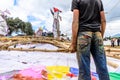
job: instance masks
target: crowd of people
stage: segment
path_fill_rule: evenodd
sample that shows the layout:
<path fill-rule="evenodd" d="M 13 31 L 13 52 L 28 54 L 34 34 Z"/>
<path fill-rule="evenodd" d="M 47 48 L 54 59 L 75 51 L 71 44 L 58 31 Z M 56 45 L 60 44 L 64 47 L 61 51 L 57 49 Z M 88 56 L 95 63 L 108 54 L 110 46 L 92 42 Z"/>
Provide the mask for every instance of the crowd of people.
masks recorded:
<path fill-rule="evenodd" d="M 117 46 L 120 46 L 120 38 L 112 38 L 111 41 L 111 47 L 115 47 L 115 43 L 117 40 Z"/>

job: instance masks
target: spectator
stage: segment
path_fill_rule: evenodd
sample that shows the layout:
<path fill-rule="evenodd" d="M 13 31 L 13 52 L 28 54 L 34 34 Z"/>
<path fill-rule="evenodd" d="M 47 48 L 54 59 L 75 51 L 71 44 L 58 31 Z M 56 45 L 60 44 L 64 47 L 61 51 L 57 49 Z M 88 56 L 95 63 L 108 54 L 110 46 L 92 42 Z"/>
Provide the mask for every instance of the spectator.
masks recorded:
<path fill-rule="evenodd" d="M 120 38 L 118 38 L 117 40 L 117 44 L 119 47 L 120 43 Z"/>

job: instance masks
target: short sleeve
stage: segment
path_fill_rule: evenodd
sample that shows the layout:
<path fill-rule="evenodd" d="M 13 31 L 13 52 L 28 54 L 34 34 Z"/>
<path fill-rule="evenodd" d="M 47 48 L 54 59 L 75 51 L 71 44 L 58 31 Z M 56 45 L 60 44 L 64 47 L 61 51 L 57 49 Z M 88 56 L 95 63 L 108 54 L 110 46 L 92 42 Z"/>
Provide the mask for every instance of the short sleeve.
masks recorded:
<path fill-rule="evenodd" d="M 100 11 L 104 11 L 103 4 L 101 0 L 100 0 L 101 2 L 101 7 Z"/>
<path fill-rule="evenodd" d="M 73 11 L 75 9 L 79 9 L 79 5 L 77 0 L 72 0 L 71 11 Z"/>

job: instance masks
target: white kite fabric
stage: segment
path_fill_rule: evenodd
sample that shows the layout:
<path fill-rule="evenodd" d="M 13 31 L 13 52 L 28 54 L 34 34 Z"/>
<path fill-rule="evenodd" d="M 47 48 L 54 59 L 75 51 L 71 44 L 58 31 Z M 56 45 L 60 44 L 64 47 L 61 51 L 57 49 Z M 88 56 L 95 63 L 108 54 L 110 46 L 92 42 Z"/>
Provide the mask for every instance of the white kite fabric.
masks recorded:
<path fill-rule="evenodd" d="M 54 74 L 53 77 L 58 78 L 56 77 L 61 78 L 59 77 L 63 74 L 55 75 L 57 71 L 58 72 L 67 70 L 66 71 L 66 73 L 68 72 L 68 68 L 70 69 L 74 69 L 73 73 L 74 72 L 79 72 L 75 70 L 77 69 L 78 71 L 78 65 L 76 57 L 76 54 L 74 53 L 70 54 L 72 53 L 55 52 L 36 52 L 32 51 L 34 52 L 24 51 L 0 51 L 0 57 L 1 55 L 0 62 L 0 77 L 4 77 L 8 78 L 6 76 L 10 71 L 10 73 L 13 72 L 15 73 L 17 70 L 17 72 L 21 70 L 24 72 L 29 71 L 27 70 L 31 71 L 31 66 L 32 68 L 37 67 L 35 68 L 45 66 L 47 68 L 54 71 L 53 72 L 50 73 Z M 49 44 L 33 44 L 25 45 L 20 44 L 16 45 L 16 48 L 29 48 L 33 47 L 37 49 L 37 48 L 48 49 L 56 49 L 58 48 L 54 46 Z M 108 65 L 107 64 L 109 72 L 120 73 L 120 61 L 119 59 L 115 59 L 113 58 L 107 57 L 107 60 L 111 61 L 118 64 L 119 66 L 118 68 L 114 68 Z M 93 75 L 93 78 L 92 80 L 99 80 L 96 74 L 96 71 L 94 62 L 92 58 L 91 59 L 91 71 Z M 77 80 L 76 78 L 78 77 L 72 77 L 71 79 L 55 79 L 58 80 Z M 68 74 L 66 75 L 70 76 L 68 75 L 73 76 L 73 75 Z M 50 80 L 55 80 L 53 79 L 47 79 Z M 57 69 L 60 68 L 60 71 L 58 70 Z M 52 75 L 47 76 L 49 77 Z M 96 79 L 94 79 L 95 76 Z M 13 47 L 15 46 L 10 46 Z M 7 74 L 5 75 L 2 74 Z M 64 68 L 65 70 L 63 70 Z M 4 80 L 3 78 L 2 80 Z M 114 78 L 113 80 L 115 80 Z M 61 69 L 62 67 L 62 70 Z M 112 73 L 111 74 L 112 76 Z M 55 71 L 56 70 L 56 72 Z"/>
<path fill-rule="evenodd" d="M 3 36 L 7 35 L 8 31 L 8 27 L 6 22 L 4 18 L 0 15 L 0 35 L 4 35 Z"/>

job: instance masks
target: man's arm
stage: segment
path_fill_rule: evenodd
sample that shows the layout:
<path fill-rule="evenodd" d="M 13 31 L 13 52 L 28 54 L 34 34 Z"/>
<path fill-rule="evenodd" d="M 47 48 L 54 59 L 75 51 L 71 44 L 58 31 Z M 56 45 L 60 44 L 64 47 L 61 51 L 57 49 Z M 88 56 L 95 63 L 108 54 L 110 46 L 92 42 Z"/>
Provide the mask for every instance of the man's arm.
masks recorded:
<path fill-rule="evenodd" d="M 100 12 L 101 20 L 101 29 L 102 36 L 103 38 L 104 34 L 106 26 L 106 20 L 104 11 L 102 11 Z"/>
<path fill-rule="evenodd" d="M 71 52 L 75 52 L 76 51 L 77 39 L 78 30 L 79 20 L 79 10 L 78 9 L 74 9 L 73 11 L 73 15 L 72 28 L 72 38 L 71 49 L 70 47 L 71 51 Z"/>

